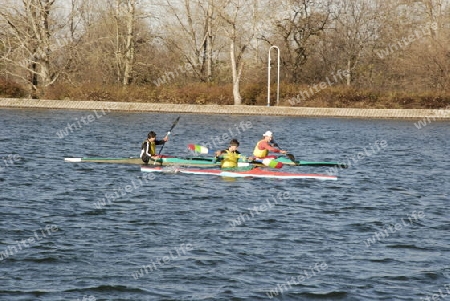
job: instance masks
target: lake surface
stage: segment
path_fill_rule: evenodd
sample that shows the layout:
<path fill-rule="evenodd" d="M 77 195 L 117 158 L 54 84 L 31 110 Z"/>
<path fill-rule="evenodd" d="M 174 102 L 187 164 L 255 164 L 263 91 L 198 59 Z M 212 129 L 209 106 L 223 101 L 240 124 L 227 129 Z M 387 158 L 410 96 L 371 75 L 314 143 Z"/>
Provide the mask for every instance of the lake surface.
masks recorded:
<path fill-rule="evenodd" d="M 449 152 L 450 122 L 433 122 L 418 130 L 413 121 L 207 115 L 183 114 L 119 113 L 106 111 L 22 110 L 0 109 L 0 300 L 328 300 L 430 300 L 450 300 L 450 273 Z M 86 163 L 65 163 L 64 157 L 123 157 L 138 156 L 141 144 L 150 130 L 155 130 L 161 139 L 178 116 L 182 116 L 162 153 L 188 156 L 187 143 L 210 144 L 220 149 L 225 148 L 231 135 L 239 139 L 241 153 L 250 154 L 256 142 L 266 130 L 272 130 L 279 145 L 295 154 L 297 159 L 309 161 L 344 161 L 352 165 L 344 170 L 321 167 L 283 167 L 284 171 L 337 174 L 338 181 L 253 179 L 233 179 L 177 174 L 156 174 L 154 178 L 145 178 L 138 165 Z M 104 206 L 98 202 L 110 197 Z"/>

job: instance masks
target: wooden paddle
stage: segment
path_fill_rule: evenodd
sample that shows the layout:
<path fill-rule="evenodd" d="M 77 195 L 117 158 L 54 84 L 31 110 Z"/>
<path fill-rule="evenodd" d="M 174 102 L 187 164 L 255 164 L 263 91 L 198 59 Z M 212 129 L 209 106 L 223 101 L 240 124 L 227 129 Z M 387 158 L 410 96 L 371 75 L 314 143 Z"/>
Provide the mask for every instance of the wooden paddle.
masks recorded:
<path fill-rule="evenodd" d="M 206 154 L 213 155 L 216 153 L 212 150 L 211 150 L 204 146 L 193 144 L 188 144 L 188 149 L 195 152 L 202 154 Z M 280 168 L 283 166 L 282 162 L 279 162 L 271 158 L 267 158 L 265 159 L 255 160 L 252 162 L 261 163 L 265 166 L 273 168 Z"/>
<path fill-rule="evenodd" d="M 168 132 L 167 131 L 166 137 L 168 137 L 171 133 L 171 132 L 174 128 L 178 122 L 180 118 L 180 117 L 181 116 L 177 117 L 175 121 L 172 125 Z M 161 148 L 158 153 L 158 157 L 160 155 L 165 145 L 165 143 L 163 143 Z M 155 160 L 154 163 L 155 166 L 157 161 L 157 160 Z M 161 166 L 162 164 L 162 159 L 161 161 Z"/>

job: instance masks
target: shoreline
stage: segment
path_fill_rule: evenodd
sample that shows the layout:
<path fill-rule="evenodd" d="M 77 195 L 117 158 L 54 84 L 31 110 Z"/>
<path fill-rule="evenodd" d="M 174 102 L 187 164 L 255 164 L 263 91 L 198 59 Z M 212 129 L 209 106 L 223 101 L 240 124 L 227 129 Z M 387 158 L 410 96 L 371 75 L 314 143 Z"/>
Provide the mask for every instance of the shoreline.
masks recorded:
<path fill-rule="evenodd" d="M 239 106 L 227 105 L 203 105 L 181 104 L 144 103 L 134 102 L 105 102 L 91 101 L 57 100 L 23 99 L 9 98 L 0 98 L 0 108 L 20 108 L 53 109 L 90 110 L 137 112 L 183 113 L 204 114 L 262 115 L 275 116 L 320 117 L 349 118 L 401 119 L 414 119 L 429 118 L 435 120 L 450 120 L 450 109 L 366 109 L 344 108 L 322 108 L 300 107 L 273 106 L 269 107 L 265 106 L 251 106 L 243 105 Z"/>

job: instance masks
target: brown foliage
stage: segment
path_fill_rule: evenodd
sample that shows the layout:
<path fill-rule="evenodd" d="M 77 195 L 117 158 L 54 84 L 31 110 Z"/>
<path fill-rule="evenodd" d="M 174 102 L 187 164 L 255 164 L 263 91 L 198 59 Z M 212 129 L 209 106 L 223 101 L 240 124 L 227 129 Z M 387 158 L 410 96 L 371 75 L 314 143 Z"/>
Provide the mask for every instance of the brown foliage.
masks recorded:
<path fill-rule="evenodd" d="M 15 82 L 14 82 L 10 80 L 0 77 L 0 95 L 1 97 L 12 98 L 21 98 L 26 96 L 27 92 L 24 88 Z"/>
<path fill-rule="evenodd" d="M 388 91 L 383 92 L 378 91 L 358 89 L 345 86 L 329 87 L 303 100 L 299 98 L 294 98 L 298 95 L 290 94 L 285 98 L 284 105 L 293 105 L 287 100 L 292 99 L 297 100 L 295 106 L 306 107 L 363 108 L 386 109 L 438 109 L 450 105 L 450 94 L 445 94 L 434 92 L 430 92 L 422 94 L 408 93 L 392 93 Z M 310 87 L 301 87 L 296 91 L 307 91 Z"/>
<path fill-rule="evenodd" d="M 233 105 L 232 84 L 223 85 L 203 83 L 193 83 L 184 85 L 162 85 L 158 87 L 151 85 L 131 85 L 125 87 L 121 85 L 84 85 L 76 87 L 71 85 L 56 84 L 48 87 L 43 98 L 59 100 L 80 100 L 134 102 L 163 103 L 186 104 L 206 104 Z M 412 92 L 398 92 L 366 90 L 343 86 L 336 86 L 328 87 L 315 93 L 309 93 L 309 97 L 300 98 L 300 92 L 311 91 L 311 86 L 280 83 L 280 106 L 292 106 L 291 102 L 294 101 L 294 106 L 307 107 L 364 108 L 391 109 L 439 109 L 450 105 L 450 95 L 443 92 L 438 93 L 431 91 L 419 94 Z M 258 105 L 265 106 L 267 102 L 267 85 L 255 83 L 244 84 L 241 90 L 244 105 Z M 0 78 L 0 95 L 4 97 L 25 97 L 27 92 L 16 83 Z M 271 85 L 271 106 L 276 104 L 276 85 Z"/>
<path fill-rule="evenodd" d="M 199 83 L 180 86 L 178 85 L 164 85 L 157 87 L 150 85 L 132 85 L 128 86 L 116 85 L 85 85 L 77 87 L 66 85 L 54 85 L 48 88 L 45 95 L 46 99 L 64 99 L 81 100 L 104 101 L 140 102 L 163 103 L 190 104 L 211 104 L 226 105 L 233 104 L 232 91 L 231 85 L 212 85 L 205 83 Z"/>
<path fill-rule="evenodd" d="M 265 85 L 258 83 L 251 83 L 244 85 L 241 91 L 242 101 L 243 105 L 265 105 L 267 102 L 267 88 Z M 271 98 L 276 100 L 276 94 Z"/>

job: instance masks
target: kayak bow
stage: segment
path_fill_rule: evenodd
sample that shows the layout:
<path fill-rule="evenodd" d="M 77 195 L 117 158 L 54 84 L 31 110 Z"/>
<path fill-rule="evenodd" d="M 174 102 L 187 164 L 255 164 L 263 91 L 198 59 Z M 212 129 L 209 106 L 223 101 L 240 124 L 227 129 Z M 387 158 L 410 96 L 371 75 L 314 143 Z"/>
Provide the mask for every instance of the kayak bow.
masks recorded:
<path fill-rule="evenodd" d="M 166 156 L 155 160 L 151 158 L 151 162 L 154 162 L 160 165 L 169 166 L 175 165 L 184 166 L 212 167 L 220 165 L 220 162 L 213 162 L 213 159 L 209 158 L 197 157 L 188 158 L 170 157 Z M 128 158 L 117 158 L 86 157 L 82 158 L 64 158 L 65 162 L 70 162 L 77 163 L 81 162 L 100 163 L 105 163 L 128 164 L 144 164 L 141 158 L 132 157 Z"/>

